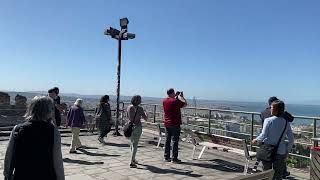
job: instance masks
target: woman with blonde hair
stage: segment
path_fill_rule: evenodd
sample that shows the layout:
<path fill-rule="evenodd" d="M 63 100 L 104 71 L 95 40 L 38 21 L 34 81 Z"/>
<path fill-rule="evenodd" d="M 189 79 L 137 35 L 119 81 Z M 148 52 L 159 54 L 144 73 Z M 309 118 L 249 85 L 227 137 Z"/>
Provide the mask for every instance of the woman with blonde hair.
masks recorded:
<path fill-rule="evenodd" d="M 15 126 L 11 133 L 5 157 L 4 166 L 4 173 L 5 179 L 22 180 L 30 179 L 35 180 L 65 180 L 61 149 L 61 139 L 59 131 L 52 123 L 52 119 L 54 116 L 54 105 L 51 98 L 42 96 L 44 97 L 35 97 L 28 106 L 25 116 L 26 122 Z"/>
<path fill-rule="evenodd" d="M 72 138 L 71 147 L 69 152 L 72 153 L 76 153 L 77 151 L 75 150 L 82 147 L 81 142 L 79 138 L 80 130 L 86 122 L 85 115 L 84 117 L 84 112 L 82 106 L 83 100 L 78 98 L 70 109 L 67 115 L 67 126 L 71 127 L 72 134 Z"/>
<path fill-rule="evenodd" d="M 136 168 L 137 166 L 137 162 L 135 158 L 137 151 L 139 140 L 141 136 L 142 132 L 142 127 L 141 118 L 147 120 L 147 114 L 146 114 L 141 106 L 139 106 L 141 103 L 141 97 L 140 95 L 136 95 L 132 97 L 131 102 L 132 105 L 129 105 L 127 109 L 128 116 L 129 120 L 130 121 L 134 124 L 133 129 L 131 136 L 131 160 L 130 167 L 132 168 Z"/>

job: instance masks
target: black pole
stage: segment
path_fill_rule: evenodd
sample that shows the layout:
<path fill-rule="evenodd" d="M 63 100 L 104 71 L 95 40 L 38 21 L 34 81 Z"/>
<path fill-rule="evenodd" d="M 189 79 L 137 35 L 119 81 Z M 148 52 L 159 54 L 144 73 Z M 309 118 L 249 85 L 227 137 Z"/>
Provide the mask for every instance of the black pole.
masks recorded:
<path fill-rule="evenodd" d="M 117 99 L 116 116 L 115 127 L 115 131 L 113 135 L 117 136 L 121 136 L 121 134 L 119 132 L 119 127 L 118 129 L 119 123 L 119 115 L 120 115 L 119 111 L 120 95 L 120 81 L 121 65 L 121 38 L 122 38 L 120 33 L 118 41 L 118 59 L 117 76 Z"/>

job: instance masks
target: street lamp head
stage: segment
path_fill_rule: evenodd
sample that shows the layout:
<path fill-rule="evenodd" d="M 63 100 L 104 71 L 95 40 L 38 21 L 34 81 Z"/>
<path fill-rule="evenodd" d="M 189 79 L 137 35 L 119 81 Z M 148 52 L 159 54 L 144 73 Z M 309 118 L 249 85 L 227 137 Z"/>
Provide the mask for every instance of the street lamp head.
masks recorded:
<path fill-rule="evenodd" d="M 127 24 L 128 26 L 129 22 L 128 18 L 122 18 L 121 20 L 120 18 L 120 23 L 121 29 L 127 29 Z"/>
<path fill-rule="evenodd" d="M 135 34 L 129 33 L 125 33 L 122 35 L 122 39 L 125 40 L 134 39 L 135 38 Z"/>
<path fill-rule="evenodd" d="M 110 27 L 110 28 L 104 31 L 104 35 L 108 35 L 111 36 L 111 37 L 116 39 L 119 38 L 120 31 L 114 28 Z"/>

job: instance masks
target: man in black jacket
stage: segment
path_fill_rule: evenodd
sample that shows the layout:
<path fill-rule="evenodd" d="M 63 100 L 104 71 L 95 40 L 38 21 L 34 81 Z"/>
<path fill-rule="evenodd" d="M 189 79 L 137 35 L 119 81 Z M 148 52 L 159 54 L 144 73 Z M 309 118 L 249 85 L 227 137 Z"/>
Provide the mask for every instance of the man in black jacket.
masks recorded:
<path fill-rule="evenodd" d="M 268 101 L 269 107 L 268 107 L 262 112 L 261 112 L 260 116 L 262 123 L 262 127 L 265 119 L 270 117 L 272 116 L 271 114 L 270 107 L 273 102 L 280 99 L 276 98 L 278 97 L 273 96 L 271 97 L 270 97 Z M 291 114 L 286 111 L 285 111 L 283 115 L 281 116 L 289 122 L 293 122 L 294 118 Z M 290 172 L 287 171 L 287 165 L 284 170 L 284 174 L 283 172 L 284 177 L 282 178 L 284 178 L 290 175 Z"/>
<path fill-rule="evenodd" d="M 55 87 L 56 88 L 49 89 L 48 92 L 48 96 L 54 101 L 55 111 L 54 121 L 56 126 L 59 128 L 61 123 L 61 112 L 63 109 L 61 108 L 60 101 L 60 96 L 58 96 L 59 91 L 60 90 Z"/>
<path fill-rule="evenodd" d="M 269 98 L 268 102 L 269 106 L 262 112 L 261 112 L 260 116 L 262 123 L 262 127 L 263 125 L 263 123 L 265 119 L 270 117 L 272 116 L 271 114 L 270 107 L 272 103 L 273 102 L 280 99 L 276 98 L 278 97 L 273 96 Z M 289 122 L 293 122 L 294 118 L 291 114 L 286 111 L 285 111 L 282 117 L 288 121 Z"/>

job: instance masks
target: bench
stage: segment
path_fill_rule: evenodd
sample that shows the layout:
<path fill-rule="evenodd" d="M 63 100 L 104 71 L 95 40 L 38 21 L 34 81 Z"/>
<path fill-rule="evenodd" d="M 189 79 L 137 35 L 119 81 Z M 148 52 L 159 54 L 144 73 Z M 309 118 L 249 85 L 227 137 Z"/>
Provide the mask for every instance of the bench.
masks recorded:
<path fill-rule="evenodd" d="M 166 127 L 160 126 L 164 124 L 158 123 L 155 125 L 157 126 L 158 134 L 158 139 L 157 148 L 159 148 L 162 140 L 166 138 L 166 132 L 165 128 Z M 183 129 L 182 131 L 181 129 L 181 133 L 184 133 Z M 156 123 L 152 123 L 150 124 L 154 124 Z M 165 148 L 165 147 L 166 146 L 162 147 Z"/>
<path fill-rule="evenodd" d="M 160 144 L 162 139 L 164 139 L 166 135 L 165 132 L 165 128 L 160 126 L 162 125 L 159 123 L 157 124 L 158 132 L 158 139 L 157 148 L 159 148 Z M 164 145 L 163 149 L 165 147 Z"/>
<path fill-rule="evenodd" d="M 256 155 L 256 153 L 251 151 L 249 151 L 246 140 L 244 139 L 239 139 L 233 138 L 234 140 L 241 141 L 243 149 L 239 149 L 209 142 L 201 141 L 201 137 L 200 139 L 195 130 L 185 130 L 186 133 L 189 134 L 190 139 L 191 137 L 191 142 L 193 145 L 193 149 L 191 157 L 193 160 L 196 151 L 196 147 L 198 146 L 202 146 L 202 149 L 198 157 L 200 160 L 204 152 L 207 148 L 212 148 L 217 150 L 221 150 L 225 152 L 229 152 L 237 154 L 245 157 L 244 171 L 243 174 L 246 175 L 248 171 L 250 162 Z M 218 136 L 220 135 L 216 135 L 214 136 Z"/>

